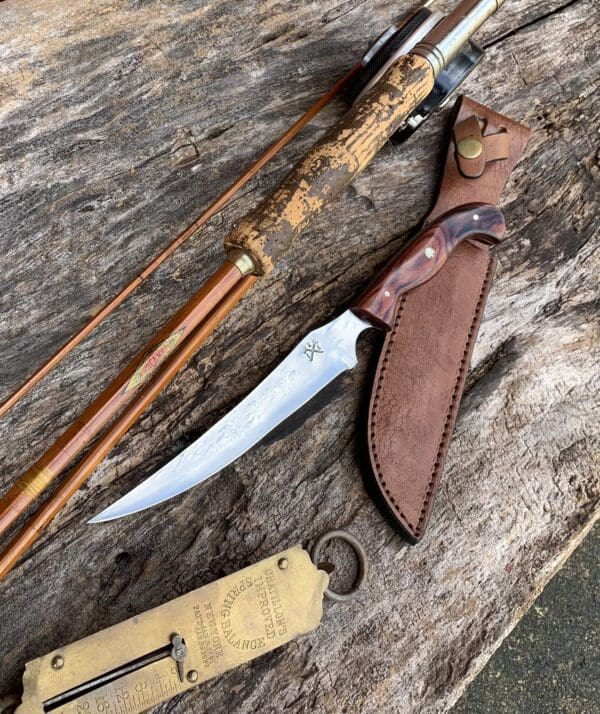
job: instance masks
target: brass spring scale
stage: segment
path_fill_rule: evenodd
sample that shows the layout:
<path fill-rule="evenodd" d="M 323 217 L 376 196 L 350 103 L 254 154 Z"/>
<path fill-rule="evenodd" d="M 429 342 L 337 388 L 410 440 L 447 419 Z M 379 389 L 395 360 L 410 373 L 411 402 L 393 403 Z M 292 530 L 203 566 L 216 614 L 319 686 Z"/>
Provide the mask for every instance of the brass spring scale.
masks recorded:
<path fill-rule="evenodd" d="M 317 212 L 343 190 L 397 131 L 411 132 L 456 88 L 481 57 L 481 51 L 469 41 L 472 34 L 503 4 L 504 0 L 461 0 L 447 16 L 429 10 L 430 2 L 382 35 L 374 47 L 227 190 L 43 366 L 0 405 L 0 416 L 5 413 L 205 222 L 353 78 L 362 77 L 363 86 L 352 109 L 293 168 L 284 182 L 225 238 L 227 260 L 164 327 L 49 450 L 0 498 L 0 535 L 9 527 L 102 431 L 106 431 L 0 555 L 0 578 L 7 573 L 104 457 L 260 276 L 266 274 Z M 343 531 L 331 531 L 318 541 L 311 555 L 297 545 L 153 609 L 76 642 L 54 650 L 28 663 L 23 678 L 23 696 L 17 701 L 0 700 L 0 714 L 137 714 L 228 670 L 272 650 L 318 627 L 323 613 L 323 595 L 338 601 L 350 598 L 366 578 L 366 554 L 356 539 Z M 358 557 L 358 575 L 352 592 L 341 595 L 328 590 L 329 568 L 318 559 L 325 542 L 337 537 L 346 541 Z M 373 54 L 389 48 L 391 53 L 368 77 L 362 76 Z"/>
<path fill-rule="evenodd" d="M 338 530 L 326 533 L 315 544 L 311 555 L 298 545 L 81 640 L 55 650 L 28 663 L 23 678 L 23 694 L 20 701 L 0 707 L 0 713 L 31 714 L 138 714 L 215 676 L 247 662 L 315 629 L 321 621 L 324 595 L 336 601 L 351 599 L 365 581 L 367 566 L 364 549 L 351 534 Z M 318 562 L 324 546 L 334 538 L 345 540 L 354 551 L 358 564 L 357 578 L 351 592 L 340 594 L 328 590 L 329 576 L 324 569 L 330 565 Z"/>

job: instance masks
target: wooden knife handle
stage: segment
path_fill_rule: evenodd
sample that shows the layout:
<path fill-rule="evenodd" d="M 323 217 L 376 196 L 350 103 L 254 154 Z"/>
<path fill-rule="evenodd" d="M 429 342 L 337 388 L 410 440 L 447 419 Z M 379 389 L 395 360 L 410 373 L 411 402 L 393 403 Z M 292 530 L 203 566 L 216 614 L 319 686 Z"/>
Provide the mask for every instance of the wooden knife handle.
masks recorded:
<path fill-rule="evenodd" d="M 269 273 L 278 259 L 289 247 L 315 214 L 326 204 L 336 197 L 372 159 L 412 110 L 432 91 L 434 82 L 433 71 L 427 60 L 415 55 L 408 55 L 399 59 L 382 78 L 310 151 L 300 163 L 295 166 L 280 186 L 240 223 L 225 239 L 226 250 L 241 249 L 252 257 L 256 274 Z"/>
<path fill-rule="evenodd" d="M 403 294 L 432 278 L 443 266 L 454 248 L 463 240 L 468 239 L 489 245 L 497 243 L 502 239 L 505 229 L 503 215 L 497 207 L 487 204 L 469 204 L 447 213 L 425 229 L 379 273 L 352 309 L 358 316 L 386 329 L 391 329 L 394 318 L 398 298 Z"/>

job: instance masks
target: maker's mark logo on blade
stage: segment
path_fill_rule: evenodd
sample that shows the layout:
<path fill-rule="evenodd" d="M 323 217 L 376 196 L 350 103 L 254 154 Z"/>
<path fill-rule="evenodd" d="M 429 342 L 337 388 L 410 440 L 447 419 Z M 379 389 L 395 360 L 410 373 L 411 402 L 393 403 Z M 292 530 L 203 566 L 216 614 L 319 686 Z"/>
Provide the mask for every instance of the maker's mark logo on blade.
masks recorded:
<path fill-rule="evenodd" d="M 316 354 L 324 354 L 324 351 L 317 340 L 313 340 L 308 342 L 307 343 L 304 350 L 304 354 L 306 354 L 311 362 L 313 361 Z"/>

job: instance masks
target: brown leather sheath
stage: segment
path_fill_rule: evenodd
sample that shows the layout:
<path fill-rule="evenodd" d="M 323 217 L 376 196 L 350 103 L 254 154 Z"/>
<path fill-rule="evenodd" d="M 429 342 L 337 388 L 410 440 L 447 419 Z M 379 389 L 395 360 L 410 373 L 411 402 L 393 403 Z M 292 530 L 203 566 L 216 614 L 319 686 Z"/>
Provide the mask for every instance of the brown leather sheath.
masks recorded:
<path fill-rule="evenodd" d="M 378 364 L 369 409 L 368 444 L 378 501 L 410 543 L 421 540 L 429 519 L 434 496 L 439 483 L 456 418 L 475 341 L 497 261 L 488 248 L 466 242 L 457 247 L 445 265 L 432 279 L 403 296 L 398 302 L 393 328 L 387 335 Z M 497 204 L 502 190 L 524 150 L 530 135 L 528 128 L 464 96 L 456 102 L 445 168 L 438 198 L 426 221 L 426 225 L 449 210 L 468 203 L 479 202 Z"/>

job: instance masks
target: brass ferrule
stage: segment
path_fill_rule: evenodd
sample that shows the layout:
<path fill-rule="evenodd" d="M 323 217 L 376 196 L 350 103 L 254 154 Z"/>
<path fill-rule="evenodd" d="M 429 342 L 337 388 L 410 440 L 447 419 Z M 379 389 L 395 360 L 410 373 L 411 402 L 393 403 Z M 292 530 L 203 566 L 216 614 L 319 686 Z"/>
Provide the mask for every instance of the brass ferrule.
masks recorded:
<path fill-rule="evenodd" d="M 462 48 L 485 21 L 498 10 L 505 0 L 462 0 L 452 12 L 448 15 L 415 46 L 411 53 L 419 55 L 429 62 L 436 77 L 460 52 Z"/>
<path fill-rule="evenodd" d="M 255 262 L 250 253 L 247 252 L 242 249 L 235 247 L 227 248 L 227 257 L 228 261 L 235 265 L 243 276 L 253 274 L 257 275 L 258 271 Z"/>

